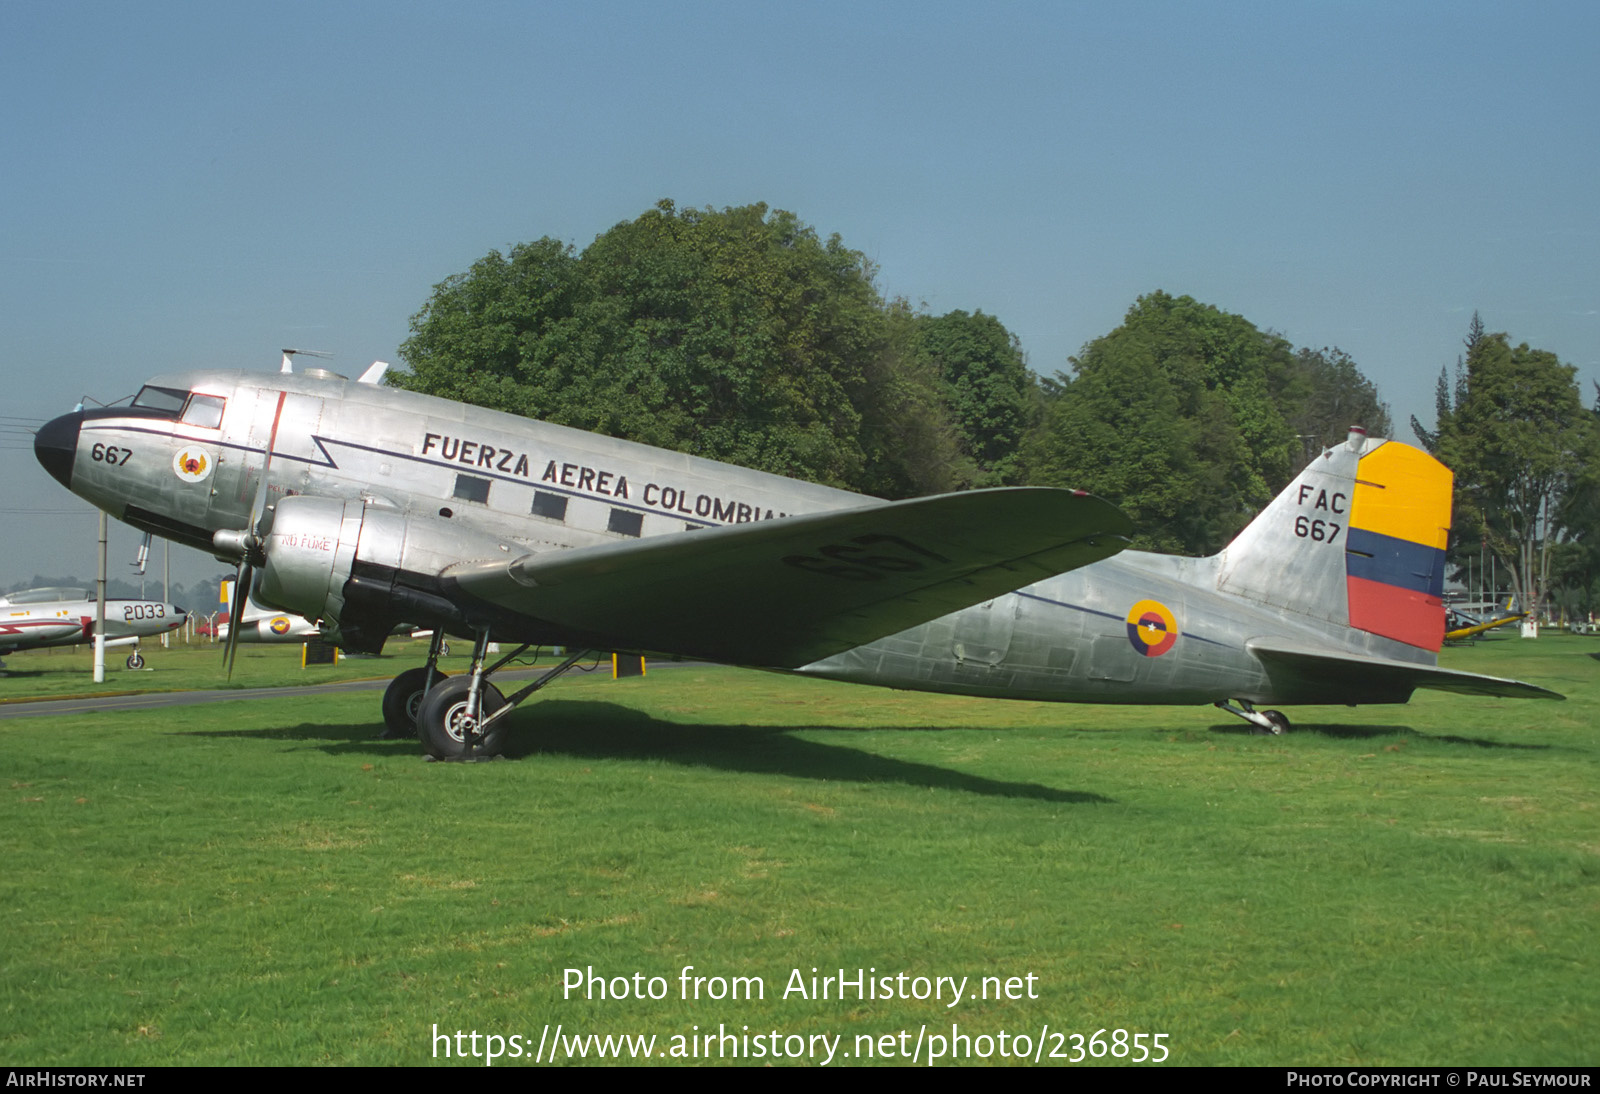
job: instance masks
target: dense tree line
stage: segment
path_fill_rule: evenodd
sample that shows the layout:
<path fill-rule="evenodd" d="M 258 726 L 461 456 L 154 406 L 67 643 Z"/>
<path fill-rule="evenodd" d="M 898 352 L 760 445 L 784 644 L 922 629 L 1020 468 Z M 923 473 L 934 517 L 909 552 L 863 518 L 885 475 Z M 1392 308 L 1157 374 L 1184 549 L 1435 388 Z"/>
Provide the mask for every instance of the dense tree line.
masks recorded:
<path fill-rule="evenodd" d="M 1321 446 L 1339 441 L 1354 421 L 1387 435 L 1388 417 L 1376 391 L 1345 353 L 1293 348 L 1287 340 L 1209 305 L 1159 292 L 1138 299 L 1118 329 L 1087 344 L 1067 375 L 1040 382 L 1027 367 L 1018 341 L 995 316 L 960 309 L 935 317 L 878 294 L 872 264 L 834 235 L 826 239 L 789 213 L 757 206 L 683 210 L 665 201 L 636 219 L 618 224 L 581 251 L 549 237 L 493 253 L 435 287 L 400 351 L 411 372 L 390 375 L 401 386 L 673 449 L 888 497 L 1030 482 L 1090 489 L 1125 507 L 1144 530 L 1143 544 L 1196 554 L 1219 549 Z"/>
<path fill-rule="evenodd" d="M 1488 333 L 1475 313 L 1452 381 L 1442 369 L 1436 394 L 1436 428 L 1431 431 L 1412 419 L 1417 438 L 1455 472 L 1455 499 L 1451 551 L 1459 566 L 1489 551 L 1521 607 L 1537 613 L 1559 606 L 1578 613 L 1593 610 L 1600 589 L 1600 434 L 1596 411 L 1583 407 L 1574 367 L 1562 364 L 1554 354 L 1522 344 L 1513 346 L 1507 333 Z"/>
<path fill-rule="evenodd" d="M 1285 338 L 1260 330 L 1243 318 L 1191 299 L 1158 292 L 1139 298 L 1117 329 L 1089 343 L 1071 362 L 1074 372 L 1046 384 L 1047 401 L 1042 423 L 1031 435 L 1026 454 L 1029 482 L 1084 488 L 1118 502 L 1135 520 L 1143 547 L 1206 555 L 1223 547 L 1320 449 L 1344 439 L 1351 424 L 1361 424 L 1377 437 L 1391 432 L 1387 409 L 1350 357 L 1337 349 L 1295 350 Z"/>
<path fill-rule="evenodd" d="M 189 588 L 174 581 L 170 596 L 164 594 L 159 574 L 153 574 L 143 585 L 119 576 L 107 577 L 107 599 L 158 599 L 203 612 L 213 611 L 219 606 L 221 582 L 230 579 L 232 575 L 202 579 Z M 43 588 L 82 589 L 90 599 L 95 595 L 97 579 L 93 577 L 83 578 L 74 575 L 54 576 L 35 574 L 32 578 L 12 584 L 4 593 L 10 593 Z"/>
<path fill-rule="evenodd" d="M 869 261 L 833 236 L 824 240 L 792 214 L 757 205 L 721 210 L 683 209 L 666 202 L 604 233 L 580 253 L 550 238 L 493 253 L 435 288 L 400 352 L 412 371 L 395 382 L 418 390 L 773 472 L 895 497 L 1015 480 L 1015 450 L 1031 405 L 1033 382 L 1014 338 L 992 317 L 961 312 L 933 318 L 879 297 Z"/>

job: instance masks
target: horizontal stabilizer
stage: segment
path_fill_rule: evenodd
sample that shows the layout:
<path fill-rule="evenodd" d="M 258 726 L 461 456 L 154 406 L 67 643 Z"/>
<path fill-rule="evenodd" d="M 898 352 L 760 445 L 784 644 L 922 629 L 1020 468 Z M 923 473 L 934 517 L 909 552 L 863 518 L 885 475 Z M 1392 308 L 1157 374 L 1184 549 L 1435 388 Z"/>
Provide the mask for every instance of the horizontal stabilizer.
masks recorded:
<path fill-rule="evenodd" d="M 1262 661 L 1276 685 L 1291 685 L 1296 677 L 1320 685 L 1325 695 L 1330 684 L 1340 686 L 1348 703 L 1373 702 L 1404 702 L 1415 688 L 1427 688 L 1471 695 L 1511 698 L 1565 699 L 1559 693 L 1521 681 L 1321 648 L 1274 639 L 1251 639 L 1245 646 Z"/>
<path fill-rule="evenodd" d="M 1132 524 L 1118 509 L 1097 497 L 1056 489 L 1018 488 L 967 492 L 523 556 L 510 562 L 474 563 L 441 574 L 468 595 L 518 615 L 533 626 L 567 634 L 567 643 L 605 649 L 643 650 L 774 668 L 798 667 L 1114 554 L 1124 547 Z"/>

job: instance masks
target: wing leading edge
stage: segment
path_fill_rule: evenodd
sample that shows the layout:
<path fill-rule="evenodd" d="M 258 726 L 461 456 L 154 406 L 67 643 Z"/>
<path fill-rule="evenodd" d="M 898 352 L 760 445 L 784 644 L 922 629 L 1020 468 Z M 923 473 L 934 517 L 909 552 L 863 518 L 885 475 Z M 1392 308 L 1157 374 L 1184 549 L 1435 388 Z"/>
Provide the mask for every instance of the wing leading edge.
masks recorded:
<path fill-rule="evenodd" d="M 570 550 L 527 555 L 509 562 L 474 563 L 441 574 L 469 596 L 574 635 L 593 648 L 639 649 L 777 669 L 798 667 L 1114 554 L 1124 547 L 1132 522 L 1111 504 L 1089 495 L 1046 488 L 1012 488 L 953 494 Z"/>
<path fill-rule="evenodd" d="M 1283 673 L 1326 695 L 1334 687 L 1343 692 L 1348 702 L 1404 702 L 1417 687 L 1473 695 L 1512 698 L 1565 699 L 1561 693 L 1516 680 L 1335 651 L 1270 639 L 1251 639 L 1246 647 L 1261 660 L 1276 684 L 1283 682 Z M 1313 703 L 1327 699 L 1307 699 Z"/>

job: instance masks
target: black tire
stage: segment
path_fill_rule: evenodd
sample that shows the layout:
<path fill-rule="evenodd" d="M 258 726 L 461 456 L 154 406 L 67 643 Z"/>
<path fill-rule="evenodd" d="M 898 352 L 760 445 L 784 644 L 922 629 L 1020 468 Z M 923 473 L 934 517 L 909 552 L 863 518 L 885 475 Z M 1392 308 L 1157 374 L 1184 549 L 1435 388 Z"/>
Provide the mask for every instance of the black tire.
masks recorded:
<path fill-rule="evenodd" d="M 126 660 L 126 667 L 130 670 L 138 670 L 143 668 L 145 663 L 141 655 L 137 650 L 130 654 Z"/>
<path fill-rule="evenodd" d="M 1281 711 L 1275 710 L 1262 711 L 1262 715 L 1272 723 L 1272 728 L 1265 731 L 1272 735 L 1282 735 L 1288 733 L 1290 728 L 1290 721 Z"/>
<path fill-rule="evenodd" d="M 469 746 L 464 720 L 471 683 L 470 676 L 462 675 L 449 678 L 435 685 L 424 698 L 418 716 L 418 728 L 425 753 L 437 759 L 448 760 L 494 756 L 502 750 L 508 727 L 504 718 L 496 722 Z M 491 714 L 507 705 L 504 696 L 497 688 L 485 682 L 480 693 L 480 717 Z"/>
<path fill-rule="evenodd" d="M 385 725 L 384 739 L 416 738 L 418 734 L 418 718 L 428 680 L 428 669 L 424 666 L 407 670 L 397 675 L 386 690 L 382 702 L 382 713 Z M 435 669 L 433 682 L 436 686 L 447 675 Z"/>

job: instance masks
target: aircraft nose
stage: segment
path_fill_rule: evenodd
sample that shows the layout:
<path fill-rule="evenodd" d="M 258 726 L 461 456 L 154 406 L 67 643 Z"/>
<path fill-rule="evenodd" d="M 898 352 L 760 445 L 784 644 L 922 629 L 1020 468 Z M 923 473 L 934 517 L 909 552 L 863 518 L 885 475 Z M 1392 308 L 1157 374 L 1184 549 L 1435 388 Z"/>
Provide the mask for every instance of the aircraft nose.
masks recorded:
<path fill-rule="evenodd" d="M 70 489 L 73 470 L 83 413 L 79 411 L 61 416 L 48 422 L 36 432 L 34 444 L 36 457 L 41 465 L 63 486 Z"/>

